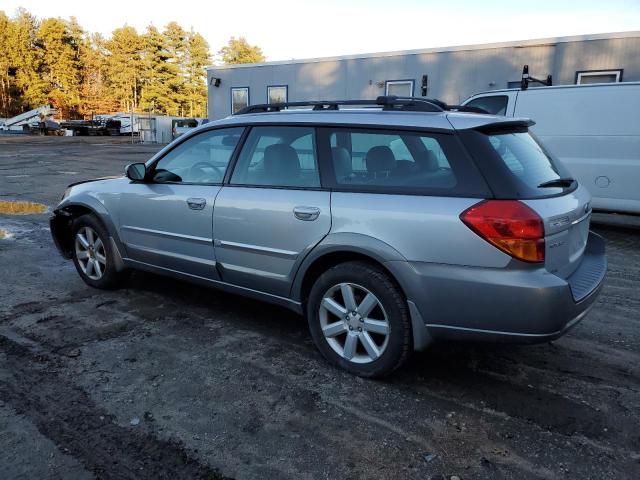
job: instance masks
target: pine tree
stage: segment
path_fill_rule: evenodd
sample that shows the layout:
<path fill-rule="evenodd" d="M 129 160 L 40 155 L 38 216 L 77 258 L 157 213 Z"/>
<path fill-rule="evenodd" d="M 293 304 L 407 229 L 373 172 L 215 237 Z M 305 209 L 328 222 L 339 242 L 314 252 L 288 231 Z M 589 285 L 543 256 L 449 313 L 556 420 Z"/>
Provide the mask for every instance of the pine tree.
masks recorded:
<path fill-rule="evenodd" d="M 170 22 L 162 32 L 151 25 L 143 35 L 126 25 L 113 31 L 111 38 L 107 39 L 85 32 L 75 19 L 46 18 L 40 21 L 21 7 L 11 19 L 0 10 L 0 116 L 9 117 L 27 110 L 51 103 L 59 109 L 62 117 L 87 116 L 93 113 L 109 113 L 119 109 L 125 111 L 145 111 L 152 109 L 157 113 L 173 115 L 206 116 L 207 99 L 205 66 L 211 62 L 208 44 L 198 32 L 184 30 L 177 22 Z M 248 45 L 243 38 L 232 39 L 226 48 L 229 61 L 259 61 L 264 58 L 259 48 Z"/>
<path fill-rule="evenodd" d="M 165 46 L 168 56 L 167 62 L 173 64 L 176 68 L 176 74 L 175 83 L 171 91 L 172 99 L 178 104 L 177 111 L 177 115 L 183 116 L 185 114 L 187 99 L 187 94 L 186 90 L 187 78 L 185 62 L 186 62 L 188 43 L 187 32 L 176 22 L 169 22 L 162 33 L 165 39 Z"/>
<path fill-rule="evenodd" d="M 191 30 L 187 38 L 187 53 L 184 64 L 184 70 L 186 73 L 186 92 L 189 116 L 202 117 L 207 117 L 207 97 L 206 76 L 205 67 L 211 63 L 208 44 L 202 35 Z"/>
<path fill-rule="evenodd" d="M 265 61 L 265 57 L 260 47 L 256 46 L 251 46 L 244 37 L 240 37 L 237 39 L 232 36 L 227 45 L 224 46 L 218 53 L 222 61 L 226 64 L 237 64 L 260 63 Z"/>
<path fill-rule="evenodd" d="M 80 45 L 82 32 L 75 22 L 71 23 L 55 18 L 49 18 L 42 22 L 37 32 L 37 43 L 40 51 L 41 61 L 40 75 L 46 84 L 45 90 L 48 98 L 48 102 L 58 109 L 62 117 L 68 118 L 77 115 L 80 104 L 80 83 L 81 79 L 80 56 Z"/>
<path fill-rule="evenodd" d="M 13 21 L 13 29 L 14 39 L 12 46 L 10 58 L 15 69 L 15 85 L 20 94 L 14 107 L 18 112 L 38 107 L 48 103 L 48 86 L 41 74 L 44 54 L 38 41 L 37 34 L 39 24 L 36 18 L 21 7 Z"/>
<path fill-rule="evenodd" d="M 120 103 L 110 94 L 110 80 L 108 74 L 108 70 L 107 51 L 104 38 L 99 34 L 86 35 L 81 45 L 80 54 L 80 62 L 82 66 L 81 83 L 80 89 L 81 103 L 80 111 L 85 117 L 94 113 L 106 113 L 114 111 L 120 107 Z"/>
<path fill-rule="evenodd" d="M 139 95 L 142 87 L 141 82 L 144 67 L 142 55 L 144 40 L 133 27 L 126 26 L 113 30 L 111 38 L 105 45 L 107 56 L 107 73 L 110 80 L 112 97 L 124 111 L 137 110 Z"/>
<path fill-rule="evenodd" d="M 153 111 L 168 115 L 179 115 L 181 85 L 180 70 L 173 55 L 169 49 L 167 38 L 155 26 L 149 26 L 144 36 L 144 49 L 143 53 L 144 63 L 144 84 L 140 107 L 145 111 Z"/>

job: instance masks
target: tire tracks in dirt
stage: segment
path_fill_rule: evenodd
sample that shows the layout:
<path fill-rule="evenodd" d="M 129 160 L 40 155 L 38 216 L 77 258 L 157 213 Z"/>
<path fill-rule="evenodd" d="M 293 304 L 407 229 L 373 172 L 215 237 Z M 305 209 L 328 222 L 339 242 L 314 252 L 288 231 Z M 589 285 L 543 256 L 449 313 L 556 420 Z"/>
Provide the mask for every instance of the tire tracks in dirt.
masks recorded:
<path fill-rule="evenodd" d="M 209 480 L 223 480 L 228 478 L 215 469 L 198 461 L 178 442 L 163 440 L 155 437 L 150 427 L 143 426 L 133 429 L 116 424 L 113 416 L 96 405 L 86 392 L 58 373 L 59 367 L 56 361 L 46 353 L 28 347 L 0 334 L 0 351 L 5 357 L 5 370 L 11 373 L 0 376 L 0 400 L 8 404 L 19 414 L 29 419 L 41 433 L 55 443 L 59 449 L 71 455 L 83 464 L 84 468 L 100 479 L 161 479 L 194 478 Z"/>

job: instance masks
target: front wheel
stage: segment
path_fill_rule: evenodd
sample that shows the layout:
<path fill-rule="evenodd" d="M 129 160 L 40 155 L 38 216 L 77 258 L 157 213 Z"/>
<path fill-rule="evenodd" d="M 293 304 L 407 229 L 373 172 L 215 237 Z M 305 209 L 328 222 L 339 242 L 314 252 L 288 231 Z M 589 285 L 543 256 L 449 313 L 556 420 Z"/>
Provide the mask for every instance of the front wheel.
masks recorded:
<path fill-rule="evenodd" d="M 78 218 L 72 223 L 73 245 L 72 256 L 75 267 L 84 282 L 95 288 L 106 289 L 112 289 L 117 287 L 121 284 L 125 272 L 117 272 L 115 265 L 114 253 L 109 241 L 108 231 L 94 215 L 88 214 Z"/>
<path fill-rule="evenodd" d="M 363 262 L 348 262 L 333 267 L 320 276 L 313 287 L 309 298 L 307 315 L 313 340 L 320 351 L 330 362 L 354 374 L 365 377 L 380 377 L 391 373 L 406 361 L 411 351 L 411 325 L 405 300 L 399 288 L 384 271 L 377 267 Z"/>

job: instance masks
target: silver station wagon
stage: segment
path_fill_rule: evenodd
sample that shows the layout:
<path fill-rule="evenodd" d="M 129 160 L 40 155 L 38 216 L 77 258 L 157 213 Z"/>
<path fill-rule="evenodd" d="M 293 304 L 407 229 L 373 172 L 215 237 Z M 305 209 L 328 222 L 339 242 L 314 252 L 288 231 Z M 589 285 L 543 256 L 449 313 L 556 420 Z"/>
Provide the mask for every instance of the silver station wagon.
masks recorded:
<path fill-rule="evenodd" d="M 381 97 L 372 101 L 301 102 L 251 106 L 226 119 L 206 124 L 180 137 L 144 164 L 129 164 L 123 177 L 90 181 L 69 186 L 51 218 L 51 233 L 62 255 L 72 260 L 85 283 L 96 288 L 116 288 L 130 269 L 142 269 L 279 304 L 307 317 L 312 338 L 326 359 L 352 373 L 370 378 L 388 374 L 403 364 L 414 350 L 422 350 L 440 339 L 533 343 L 556 339 L 582 319 L 598 295 L 607 269 L 603 239 L 590 231 L 590 196 L 528 131 L 531 120 L 487 115 L 474 108 L 450 107 L 438 101 L 412 98 Z"/>

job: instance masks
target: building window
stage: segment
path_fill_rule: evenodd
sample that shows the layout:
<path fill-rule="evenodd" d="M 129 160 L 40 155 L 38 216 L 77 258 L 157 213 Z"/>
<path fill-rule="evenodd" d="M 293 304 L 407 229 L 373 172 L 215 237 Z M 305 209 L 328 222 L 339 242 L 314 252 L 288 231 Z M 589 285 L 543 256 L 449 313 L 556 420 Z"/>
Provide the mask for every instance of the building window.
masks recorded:
<path fill-rule="evenodd" d="M 249 106 L 249 87 L 235 87 L 231 89 L 231 113 L 233 114 L 242 109 Z"/>
<path fill-rule="evenodd" d="M 576 84 L 581 85 L 585 84 L 606 83 L 614 83 L 621 82 L 623 70 L 621 69 L 617 69 L 613 70 L 576 71 Z"/>
<path fill-rule="evenodd" d="M 385 95 L 392 95 L 402 97 L 413 97 L 414 87 L 414 80 L 394 80 L 390 81 L 385 81 Z"/>
<path fill-rule="evenodd" d="M 267 86 L 268 100 L 268 104 L 281 103 L 286 103 L 288 100 L 288 87 L 285 85 L 279 85 L 275 86 Z"/>

